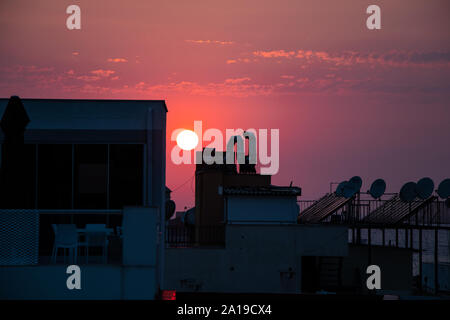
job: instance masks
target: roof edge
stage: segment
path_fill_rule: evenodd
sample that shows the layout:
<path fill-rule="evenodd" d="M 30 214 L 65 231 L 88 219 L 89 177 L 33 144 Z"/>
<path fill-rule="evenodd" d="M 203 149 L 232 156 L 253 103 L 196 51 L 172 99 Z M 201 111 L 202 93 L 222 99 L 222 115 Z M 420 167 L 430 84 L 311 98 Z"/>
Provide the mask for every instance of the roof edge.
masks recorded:
<path fill-rule="evenodd" d="M 167 103 L 166 105 L 166 100 L 162 99 L 81 99 L 59 98 L 22 98 L 18 97 L 23 101 L 32 101 L 30 100 L 37 101 L 87 101 L 91 102 L 98 101 L 121 102 L 158 102 L 163 104 L 166 112 L 168 112 Z M 0 98 L 0 101 L 5 100 L 5 101 L 9 101 L 12 97 L 8 98 Z"/>

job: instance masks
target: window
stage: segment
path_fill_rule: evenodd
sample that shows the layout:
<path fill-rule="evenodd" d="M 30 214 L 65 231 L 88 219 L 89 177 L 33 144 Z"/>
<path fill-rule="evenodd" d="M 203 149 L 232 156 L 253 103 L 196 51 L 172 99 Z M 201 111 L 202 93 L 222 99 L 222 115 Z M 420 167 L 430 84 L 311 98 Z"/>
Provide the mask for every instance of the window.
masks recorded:
<path fill-rule="evenodd" d="M 36 207 L 35 198 L 36 182 L 35 178 L 36 172 L 36 145 L 32 144 L 2 144 L 2 166 L 0 182 L 2 196 L 0 198 L 0 207 L 5 208 L 13 208 L 32 209 Z"/>
<path fill-rule="evenodd" d="M 124 206 L 137 206 L 143 204 L 143 145 L 122 144 L 124 145 L 111 145 L 109 154 L 110 164 L 110 198 L 109 196 L 110 209 L 120 209 Z"/>
<path fill-rule="evenodd" d="M 35 195 L 36 185 L 36 145 L 32 144 L 24 144 L 24 154 L 21 163 L 18 165 L 23 168 L 20 180 L 23 181 L 22 188 L 21 192 L 23 196 L 23 209 L 31 209 L 36 207 L 36 199 Z"/>
<path fill-rule="evenodd" d="M 118 144 L 114 145 L 100 144 L 81 144 L 77 145 L 65 144 L 26 144 L 14 153 L 2 146 L 3 159 L 3 166 L 10 167 L 9 170 L 2 170 L 7 174 L 3 177 L 5 190 L 10 190 L 11 195 L 3 199 L 0 204 L 4 208 L 10 207 L 18 208 L 17 203 L 20 203 L 20 208 L 27 209 L 35 208 L 46 209 L 121 209 L 125 206 L 143 206 L 144 178 L 144 146 L 139 144 Z M 11 158 L 5 158 L 5 154 L 12 154 Z M 15 193 L 11 190 L 21 190 Z"/>
<path fill-rule="evenodd" d="M 72 145 L 65 145 L 61 144 L 57 145 L 45 144 L 41 144 L 38 148 L 38 190 L 37 194 L 38 200 L 38 209 L 70 209 L 72 206 Z"/>
<path fill-rule="evenodd" d="M 74 208 L 79 209 L 107 209 L 107 197 L 108 185 L 107 173 L 108 151 L 108 145 L 89 145 L 75 145 L 74 152 Z"/>

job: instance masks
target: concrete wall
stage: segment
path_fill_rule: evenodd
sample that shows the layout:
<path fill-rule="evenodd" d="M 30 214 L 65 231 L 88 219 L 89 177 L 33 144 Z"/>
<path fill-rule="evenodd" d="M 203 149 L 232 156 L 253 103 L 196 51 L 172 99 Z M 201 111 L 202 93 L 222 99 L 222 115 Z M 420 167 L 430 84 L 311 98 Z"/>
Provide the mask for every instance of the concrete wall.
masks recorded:
<path fill-rule="evenodd" d="M 165 288 L 183 291 L 267 293 L 278 293 L 301 292 L 301 255 L 331 256 L 343 256 L 347 254 L 347 228 L 337 226 L 317 226 L 295 225 L 278 226 L 270 225 L 228 225 L 226 232 L 226 244 L 224 248 L 175 248 L 166 250 L 166 271 Z"/>
<path fill-rule="evenodd" d="M 159 220 L 159 208 L 131 207 L 124 207 L 123 230 L 123 256 L 122 258 L 123 278 L 117 281 L 123 281 L 123 285 L 125 289 L 123 293 L 123 299 L 154 299 L 158 289 L 159 279 L 158 267 L 157 224 Z"/>
<path fill-rule="evenodd" d="M 65 273 L 67 266 L 63 265 L 49 265 L 47 266 L 22 266 L 0 267 L 0 299 L 108 299 L 121 299 L 123 290 L 122 283 L 122 268 L 119 266 L 90 266 L 86 265 L 81 267 L 81 290 L 67 290 L 66 281 L 69 275 Z"/>
<path fill-rule="evenodd" d="M 277 222 L 288 223 L 296 223 L 299 210 L 296 201 L 296 197 L 267 196 L 256 198 L 253 196 L 234 196 L 226 196 L 226 218 L 228 223 L 249 223 L 258 221 L 261 222 L 273 223 Z"/>

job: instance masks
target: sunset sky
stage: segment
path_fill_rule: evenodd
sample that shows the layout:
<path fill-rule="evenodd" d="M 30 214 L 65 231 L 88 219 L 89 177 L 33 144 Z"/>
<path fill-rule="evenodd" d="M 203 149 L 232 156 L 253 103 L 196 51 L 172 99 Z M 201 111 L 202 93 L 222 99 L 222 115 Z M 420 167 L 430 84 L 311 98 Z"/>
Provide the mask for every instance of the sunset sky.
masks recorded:
<path fill-rule="evenodd" d="M 303 199 L 314 199 L 328 191 L 330 182 L 344 180 L 356 175 L 362 176 L 364 191 L 375 178 L 384 178 L 388 184 L 388 191 L 395 192 L 406 182 L 429 176 L 437 183 L 450 175 L 450 0 L 343 1 L 326 0 L 171 0 L 149 1 L 86 0 L 82 1 L 48 0 L 42 1 L 0 0 L 0 97 L 18 95 L 23 98 L 165 99 L 168 107 L 167 149 L 168 155 L 175 143 L 170 140 L 171 132 L 178 128 L 193 129 L 194 120 L 203 120 L 203 128 L 263 128 L 280 130 L 280 172 L 273 177 L 273 184 L 286 185 L 292 182 L 303 189 Z M 178 210 L 194 204 L 193 183 L 182 184 L 193 176 L 195 167 L 187 165 L 175 166 L 167 156 L 167 186 L 176 190 L 173 194 Z M 381 30 L 367 30 L 366 25 L 366 9 L 371 3 L 381 6 Z M 81 7 L 81 30 L 68 30 L 66 8 L 73 3 Z"/>

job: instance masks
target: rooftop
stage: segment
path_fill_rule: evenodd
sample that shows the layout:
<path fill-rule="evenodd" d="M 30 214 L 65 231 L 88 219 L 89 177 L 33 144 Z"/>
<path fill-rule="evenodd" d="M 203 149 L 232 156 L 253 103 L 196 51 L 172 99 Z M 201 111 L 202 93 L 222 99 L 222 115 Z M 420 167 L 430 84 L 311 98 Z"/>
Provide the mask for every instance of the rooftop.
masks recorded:
<path fill-rule="evenodd" d="M 52 129 L 73 130 L 105 129 L 124 130 L 144 130 L 147 126 L 148 116 L 147 111 L 150 108 L 159 112 L 168 111 L 164 100 L 104 100 L 82 99 L 21 99 L 30 120 L 26 130 Z M 0 98 L 0 118 L 1 118 L 10 99 L 8 98 Z"/>
<path fill-rule="evenodd" d="M 301 188 L 297 187 L 270 186 L 267 187 L 263 186 L 256 186 L 254 187 L 228 187 L 224 188 L 224 195 L 243 195 L 264 196 L 268 195 L 273 196 L 301 196 Z"/>

